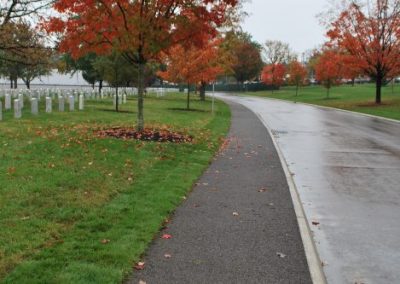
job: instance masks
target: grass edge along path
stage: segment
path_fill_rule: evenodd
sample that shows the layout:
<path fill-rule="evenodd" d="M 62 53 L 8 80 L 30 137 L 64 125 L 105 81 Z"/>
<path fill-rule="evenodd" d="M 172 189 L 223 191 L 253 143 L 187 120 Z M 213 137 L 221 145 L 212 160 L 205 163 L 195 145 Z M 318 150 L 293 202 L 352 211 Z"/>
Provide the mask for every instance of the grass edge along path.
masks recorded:
<path fill-rule="evenodd" d="M 72 229 L 66 232 L 62 237 L 62 242 L 41 250 L 18 265 L 3 279 L 2 283 L 121 283 L 125 277 L 131 273 L 132 269 L 163 224 L 165 220 L 181 202 L 183 197 L 188 193 L 195 182 L 208 166 L 219 147 L 221 142 L 221 136 L 225 136 L 229 129 L 230 123 L 230 115 L 229 106 L 219 101 L 215 118 L 211 119 L 206 128 L 212 134 L 211 145 L 191 152 L 185 151 L 185 155 L 177 155 L 174 159 L 157 161 L 146 173 L 138 176 L 135 180 L 134 186 L 129 190 L 121 193 L 109 202 L 91 212 L 73 225 Z"/>
<path fill-rule="evenodd" d="M 295 92 L 294 87 L 283 87 L 281 90 L 272 92 L 256 92 L 242 93 L 239 95 L 279 99 L 294 102 L 304 103 L 318 106 L 329 107 L 350 111 L 377 116 L 396 120 L 400 120 L 400 86 L 396 85 L 392 90 L 392 86 L 386 86 L 383 88 L 382 103 L 381 105 L 374 105 L 374 84 L 366 84 L 364 85 L 354 85 L 356 86 L 344 85 L 331 88 L 329 99 L 326 96 L 326 89 L 320 86 L 310 86 L 304 87 L 299 90 L 299 95 L 295 97 Z"/>

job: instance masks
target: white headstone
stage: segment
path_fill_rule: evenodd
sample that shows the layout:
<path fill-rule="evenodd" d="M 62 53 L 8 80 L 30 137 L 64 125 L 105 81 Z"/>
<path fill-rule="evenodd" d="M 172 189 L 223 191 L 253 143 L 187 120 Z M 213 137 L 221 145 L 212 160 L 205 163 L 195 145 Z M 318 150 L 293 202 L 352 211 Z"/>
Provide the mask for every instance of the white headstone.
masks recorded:
<path fill-rule="evenodd" d="M 64 112 L 65 106 L 65 101 L 64 97 L 60 95 L 58 99 L 59 105 L 59 110 L 60 112 Z"/>
<path fill-rule="evenodd" d="M 38 100 L 36 98 L 32 98 L 31 101 L 31 112 L 33 115 L 37 115 L 38 113 Z"/>
<path fill-rule="evenodd" d="M 117 99 L 116 95 L 114 95 L 113 98 L 113 106 L 116 107 Z"/>
<path fill-rule="evenodd" d="M 24 106 L 24 98 L 23 94 L 19 94 L 18 97 L 18 98 L 20 101 L 20 106 L 22 110 Z"/>
<path fill-rule="evenodd" d="M 123 103 L 126 104 L 127 102 L 127 95 L 125 94 L 123 94 Z"/>
<path fill-rule="evenodd" d="M 122 103 L 122 96 L 120 95 L 118 95 L 118 104 L 121 105 Z"/>
<path fill-rule="evenodd" d="M 79 97 L 79 110 L 84 110 L 84 97 L 85 96 L 81 95 Z"/>
<path fill-rule="evenodd" d="M 74 111 L 74 96 L 70 95 L 72 96 L 69 96 L 69 109 L 70 111 Z"/>
<path fill-rule="evenodd" d="M 6 94 L 5 97 L 5 110 L 7 110 L 11 109 L 11 96 L 10 94 Z"/>
<path fill-rule="evenodd" d="M 20 118 L 22 117 L 21 108 L 21 104 L 19 100 L 20 99 L 15 99 L 14 102 L 14 117 L 16 118 Z"/>
<path fill-rule="evenodd" d="M 51 113 L 52 111 L 52 98 L 50 97 L 46 97 L 46 113 Z"/>

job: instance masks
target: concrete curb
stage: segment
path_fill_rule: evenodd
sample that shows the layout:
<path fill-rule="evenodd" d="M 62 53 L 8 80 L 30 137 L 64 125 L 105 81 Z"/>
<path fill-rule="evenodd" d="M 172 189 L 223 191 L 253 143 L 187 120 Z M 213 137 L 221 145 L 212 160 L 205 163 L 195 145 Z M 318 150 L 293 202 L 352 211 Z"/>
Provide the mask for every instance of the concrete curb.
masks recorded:
<path fill-rule="evenodd" d="M 298 223 L 299 229 L 301 236 L 311 276 L 313 283 L 318 284 L 327 284 L 326 278 L 323 271 L 322 264 L 317 251 L 313 238 L 299 195 L 298 191 L 286 161 L 280 148 L 273 134 L 271 129 L 265 120 L 259 114 L 254 112 L 267 129 L 270 136 L 276 149 L 283 169 L 287 180 L 294 208 Z"/>

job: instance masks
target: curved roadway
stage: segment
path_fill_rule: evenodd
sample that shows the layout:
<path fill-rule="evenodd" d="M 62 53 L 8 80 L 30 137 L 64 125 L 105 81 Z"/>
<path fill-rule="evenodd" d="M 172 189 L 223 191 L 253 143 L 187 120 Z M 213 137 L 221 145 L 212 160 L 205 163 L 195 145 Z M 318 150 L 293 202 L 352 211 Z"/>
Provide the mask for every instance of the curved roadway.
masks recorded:
<path fill-rule="evenodd" d="M 293 176 L 311 228 L 320 258 L 324 265 L 324 271 L 329 283 L 400 283 L 400 123 L 352 113 L 271 99 L 231 96 L 219 93 L 218 97 L 240 103 L 255 112 L 271 129 Z"/>

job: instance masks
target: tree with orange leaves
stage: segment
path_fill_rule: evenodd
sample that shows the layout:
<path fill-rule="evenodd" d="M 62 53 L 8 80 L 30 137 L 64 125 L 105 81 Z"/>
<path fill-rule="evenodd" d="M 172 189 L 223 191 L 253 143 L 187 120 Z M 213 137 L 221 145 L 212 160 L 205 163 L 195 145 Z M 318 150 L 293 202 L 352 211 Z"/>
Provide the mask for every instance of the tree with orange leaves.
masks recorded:
<path fill-rule="evenodd" d="M 135 1 L 127 0 L 57 0 L 52 7 L 61 15 L 52 19 L 43 25 L 51 33 L 60 34 L 61 38 L 58 49 L 63 52 L 70 52 L 75 59 L 91 52 L 103 55 L 109 55 L 114 51 L 119 53 L 130 63 L 138 66 L 138 118 L 137 127 L 139 131 L 144 129 L 143 107 L 144 101 L 144 69 L 147 62 L 158 59 L 161 53 L 177 44 L 201 46 L 204 42 L 205 36 L 215 37 L 217 33 L 217 27 L 223 25 L 226 20 L 226 11 L 237 5 L 238 0 L 139 0 Z"/>
<path fill-rule="evenodd" d="M 330 91 L 331 87 L 335 86 L 340 84 L 343 77 L 343 63 L 341 55 L 337 52 L 332 50 L 325 50 L 319 57 L 315 66 L 316 78 L 327 90 L 327 98 L 329 98 Z"/>
<path fill-rule="evenodd" d="M 278 88 L 283 85 L 285 81 L 286 69 L 284 65 L 282 64 L 269 64 L 271 65 L 266 65 L 263 69 L 262 73 L 261 78 L 264 83 L 268 85 L 272 85 L 274 87 Z M 273 91 L 275 89 L 272 89 L 272 93 Z"/>
<path fill-rule="evenodd" d="M 195 84 L 195 85 L 200 84 L 200 96 L 205 98 L 205 88 L 208 83 L 214 81 L 218 75 L 222 74 L 224 71 L 222 64 L 219 47 L 219 40 L 215 41 L 209 41 L 206 45 L 201 48 L 194 46 L 185 49 L 183 46 L 177 46 L 171 49 L 166 59 L 167 66 L 167 70 L 163 72 L 159 72 L 159 75 L 165 80 L 176 83 L 186 83 L 188 86 L 187 101 L 187 109 L 190 109 L 190 85 Z"/>
<path fill-rule="evenodd" d="M 301 63 L 296 60 L 293 61 L 288 65 L 289 84 L 296 86 L 296 97 L 298 94 L 299 87 L 304 85 L 308 74 L 307 70 Z"/>
<path fill-rule="evenodd" d="M 328 35 L 331 40 L 331 44 L 345 50 L 353 59 L 364 73 L 376 81 L 376 88 L 375 103 L 381 104 L 381 88 L 387 78 L 394 74 L 398 75 L 400 70 L 400 60 L 398 60 L 400 53 L 400 1 L 396 0 L 374 0 L 372 5 L 366 2 L 364 6 L 352 2 L 331 25 Z"/>

